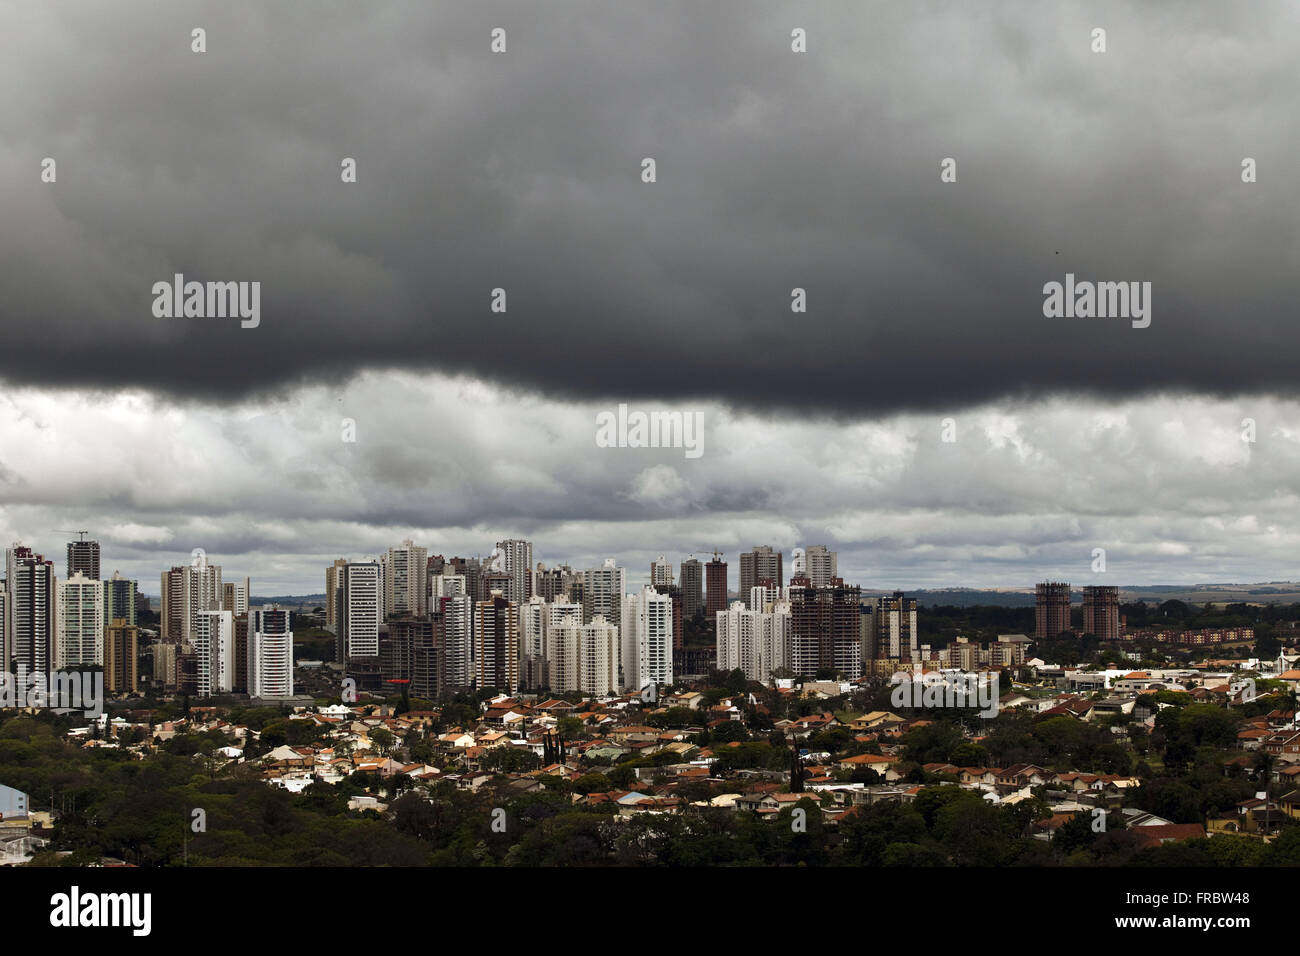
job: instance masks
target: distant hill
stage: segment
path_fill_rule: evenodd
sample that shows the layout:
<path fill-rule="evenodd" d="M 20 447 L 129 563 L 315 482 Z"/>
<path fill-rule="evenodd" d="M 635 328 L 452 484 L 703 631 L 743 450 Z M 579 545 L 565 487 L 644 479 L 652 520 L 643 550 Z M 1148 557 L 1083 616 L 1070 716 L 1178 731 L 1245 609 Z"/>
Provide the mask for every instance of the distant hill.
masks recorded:
<path fill-rule="evenodd" d="M 1274 603 L 1281 604 L 1300 603 L 1300 582 L 1268 582 L 1256 584 L 1225 584 L 1118 586 L 1122 603 L 1148 602 L 1159 603 L 1170 600 L 1199 605 L 1206 603 Z M 961 607 L 987 605 L 1010 607 L 1034 606 L 1035 602 L 1034 589 L 1016 590 L 958 589 L 917 590 L 906 592 L 908 596 L 916 598 L 919 606 L 937 606 L 948 605 Z M 1072 588 L 1072 603 L 1082 603 L 1082 585 Z"/>

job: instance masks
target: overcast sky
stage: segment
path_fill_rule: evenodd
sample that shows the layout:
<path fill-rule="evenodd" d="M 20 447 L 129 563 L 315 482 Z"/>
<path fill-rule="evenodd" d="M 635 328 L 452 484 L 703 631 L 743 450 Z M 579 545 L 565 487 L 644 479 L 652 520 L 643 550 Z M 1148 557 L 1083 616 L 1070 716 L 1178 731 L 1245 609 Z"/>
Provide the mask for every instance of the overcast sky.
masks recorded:
<path fill-rule="evenodd" d="M 32 4 L 0 0 L 0 380 L 0 534 L 62 560 L 65 528 L 89 528 L 115 566 L 157 591 L 157 573 L 199 547 L 262 594 L 321 590 L 328 560 L 372 555 L 410 535 L 434 553 L 486 554 L 500 536 L 532 538 L 537 559 L 586 564 L 614 554 L 643 580 L 651 557 L 722 549 L 730 561 L 752 544 L 834 546 L 846 578 L 871 587 L 1026 586 L 1048 575 L 1087 585 L 1300 578 L 1295 290 L 1300 251 L 1295 183 L 1300 15 L 1291 3 L 1224 4 L 756 2 L 405 2 Z M 705 453 L 595 447 L 595 416 L 618 405 L 704 414 Z M 260 281 L 262 321 L 154 317 L 152 285 L 179 272 L 196 281 Z M 1043 285 L 1065 278 L 1152 283 L 1150 328 L 1119 318 L 1044 318 Z M 1090 571 L 1094 547 L 1108 549 L 1105 580 Z M 356 158 L 357 183 L 340 182 L 342 158 Z M 807 289 L 807 313 L 791 313 L 792 288 Z M 507 290 L 508 312 L 489 311 L 495 287 Z M 506 29 L 506 53 L 490 52 L 492 28 Z M 641 182 L 642 158 L 656 159 L 657 183 Z M 943 158 L 957 160 L 957 182 L 940 182 Z M 791 52 L 792 29 L 807 30 L 807 53 Z M 342 418 L 357 421 L 356 443 L 340 441 Z M 206 29 L 207 53 L 191 52 L 193 28 Z M 57 161 L 57 182 L 40 181 L 44 158 Z M 1242 183 L 1244 158 L 1257 161 L 1258 182 Z M 941 441 L 942 418 L 955 418 L 956 442 Z M 1106 29 L 1106 53 L 1092 52 L 1095 27 Z M 1256 420 L 1255 442 L 1240 440 L 1245 417 Z"/>

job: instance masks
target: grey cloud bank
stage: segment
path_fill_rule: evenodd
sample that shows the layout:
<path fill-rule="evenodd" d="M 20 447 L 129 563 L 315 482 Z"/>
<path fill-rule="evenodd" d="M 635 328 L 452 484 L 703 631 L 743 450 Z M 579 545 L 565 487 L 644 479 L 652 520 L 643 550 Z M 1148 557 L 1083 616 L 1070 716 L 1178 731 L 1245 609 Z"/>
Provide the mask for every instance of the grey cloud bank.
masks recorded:
<path fill-rule="evenodd" d="M 1176 389 L 1216 395 L 1295 393 L 1300 327 L 1291 321 L 1298 218 L 1288 162 L 1300 152 L 1300 127 L 1283 121 L 1300 91 L 1298 12 L 1285 3 L 1191 11 L 1183 4 L 969 5 L 751 2 L 620 4 L 556 0 L 545 4 L 416 2 L 255 6 L 126 4 L 25 6 L 0 46 L 15 81 L 0 92 L 0 204 L 19 227 L 0 234 L 0 377 L 21 384 L 148 388 L 181 399 L 230 402 L 302 381 L 342 381 L 368 367 L 458 372 L 559 398 L 714 399 L 739 406 L 867 414 L 973 405 L 999 398 L 1084 393 L 1110 399 Z M 1067 272 L 1151 282 L 1161 317 L 1138 336 L 1120 324 L 1045 319 L 1040 289 Z M 159 320 L 150 311 L 152 282 L 173 275 L 262 280 L 261 327 Z M 790 314 L 791 288 L 808 289 L 808 314 Z M 489 312 L 491 289 L 508 289 L 509 312 Z M 1259 182 L 1240 182 L 1244 156 L 1259 160 Z M 1092 27 L 1108 29 L 1108 52 L 1090 52 Z M 807 29 L 808 53 L 790 52 L 791 28 Z M 508 30 L 508 53 L 490 52 L 492 28 Z M 644 156 L 657 159 L 658 183 L 639 181 Z M 192 27 L 207 29 L 207 53 L 190 52 Z M 40 161 L 58 160 L 57 183 L 40 182 Z M 942 158 L 957 159 L 957 182 L 940 183 Z M 357 159 L 357 182 L 340 181 L 343 158 Z"/>

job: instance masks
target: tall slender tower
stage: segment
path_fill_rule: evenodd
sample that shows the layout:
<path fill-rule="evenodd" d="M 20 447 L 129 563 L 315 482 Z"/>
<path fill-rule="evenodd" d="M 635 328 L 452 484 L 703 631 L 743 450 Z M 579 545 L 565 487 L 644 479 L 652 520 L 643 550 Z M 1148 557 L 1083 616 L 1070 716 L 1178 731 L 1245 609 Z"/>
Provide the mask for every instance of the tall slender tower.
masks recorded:
<path fill-rule="evenodd" d="M 20 543 L 7 550 L 6 563 L 7 569 L 8 637 L 9 649 L 6 667 L 11 663 L 22 664 L 29 673 L 48 673 L 55 665 L 55 579 L 52 562 Z"/>
<path fill-rule="evenodd" d="M 1053 638 L 1070 629 L 1070 584 L 1061 582 L 1044 582 L 1036 585 L 1035 638 L 1039 640 Z"/>
<path fill-rule="evenodd" d="M 703 566 L 701 562 L 693 557 L 682 562 L 680 570 L 680 581 L 683 598 L 683 607 L 684 615 L 687 620 L 693 619 L 704 607 L 703 576 Z"/>
<path fill-rule="evenodd" d="M 713 559 L 705 565 L 706 599 L 706 613 L 709 620 L 713 621 L 716 617 L 717 613 L 726 609 L 728 598 L 728 564 L 720 559 L 720 553 L 715 551 Z"/>

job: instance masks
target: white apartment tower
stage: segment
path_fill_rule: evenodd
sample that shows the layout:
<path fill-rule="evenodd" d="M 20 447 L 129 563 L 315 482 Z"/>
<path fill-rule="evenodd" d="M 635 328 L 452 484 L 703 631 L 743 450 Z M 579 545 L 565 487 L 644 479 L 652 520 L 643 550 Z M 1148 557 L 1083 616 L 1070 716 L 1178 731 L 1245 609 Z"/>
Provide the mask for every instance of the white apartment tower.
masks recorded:
<path fill-rule="evenodd" d="M 29 548 L 17 543 L 6 552 L 6 629 L 5 668 L 14 663 L 22 664 L 31 673 L 47 673 L 56 665 L 56 621 L 54 605 L 57 599 L 56 582 L 52 563 Z"/>
<path fill-rule="evenodd" d="M 622 601 L 620 663 L 622 688 L 638 691 L 652 684 L 672 683 L 672 642 L 673 622 L 672 597 L 645 586 L 639 593 L 626 596 Z"/>
<path fill-rule="evenodd" d="M 774 670 L 789 666 L 790 610 L 788 602 L 779 600 L 765 604 L 763 610 L 752 610 L 740 601 L 733 602 L 727 610 L 718 613 L 716 620 L 716 642 L 717 668 L 724 671 L 741 669 L 748 679 L 766 682 L 770 680 Z"/>
<path fill-rule="evenodd" d="M 673 582 L 672 565 L 663 554 L 651 563 L 651 570 L 650 583 L 652 587 L 671 586 Z"/>
<path fill-rule="evenodd" d="M 79 571 L 70 580 L 57 582 L 56 668 L 65 669 L 89 666 L 103 666 L 104 602 L 104 586 L 99 580 L 88 577 Z"/>
<path fill-rule="evenodd" d="M 550 651 L 550 679 L 552 690 L 560 693 L 577 692 L 597 697 L 610 695 L 618 691 L 619 639 L 619 628 L 598 615 L 593 621 L 584 624 L 578 619 L 567 617 L 549 631 Z"/>
<path fill-rule="evenodd" d="M 806 574 L 813 588 L 824 588 L 829 587 L 832 579 L 838 577 L 838 557 L 837 552 L 831 551 L 824 545 L 812 545 L 805 550 Z"/>
<path fill-rule="evenodd" d="M 408 538 L 400 546 L 390 549 L 383 557 L 384 617 L 413 615 L 422 616 L 428 613 L 428 595 L 427 590 L 428 560 L 426 548 L 417 546 Z"/>
<path fill-rule="evenodd" d="M 201 611 L 196 618 L 192 644 L 198 663 L 197 694 L 201 698 L 232 692 L 233 687 L 235 662 L 233 612 L 228 610 Z"/>
<path fill-rule="evenodd" d="M 626 569 L 618 567 L 614 558 L 607 558 L 600 568 L 587 569 L 584 573 L 583 602 L 583 610 L 584 620 L 591 621 L 595 616 L 600 615 L 611 621 L 619 620 L 622 612 L 623 599 L 626 591 Z"/>
<path fill-rule="evenodd" d="M 379 653 L 378 633 L 382 615 L 383 587 L 381 567 L 377 561 L 361 563 L 348 563 L 342 570 L 336 589 L 336 619 L 338 642 L 345 657 L 377 657 Z"/>
<path fill-rule="evenodd" d="M 471 597 L 463 592 L 440 597 L 438 609 L 443 615 L 446 686 L 454 688 L 468 688 L 474 684 L 474 603 Z"/>
<path fill-rule="evenodd" d="M 493 568 L 509 575 L 509 584 L 504 595 L 511 602 L 522 606 L 535 592 L 533 581 L 533 548 L 531 542 L 520 539 L 509 539 L 497 542 L 495 556 L 499 558 L 499 567 Z"/>
<path fill-rule="evenodd" d="M 290 612 L 271 605 L 251 611 L 249 625 L 248 692 L 251 697 L 263 699 L 280 699 L 293 697 L 293 636 Z"/>
<path fill-rule="evenodd" d="M 462 574 L 444 573 L 442 574 L 431 574 L 429 578 L 429 595 L 430 607 L 437 611 L 439 598 L 460 594 L 467 594 L 466 576 Z"/>

